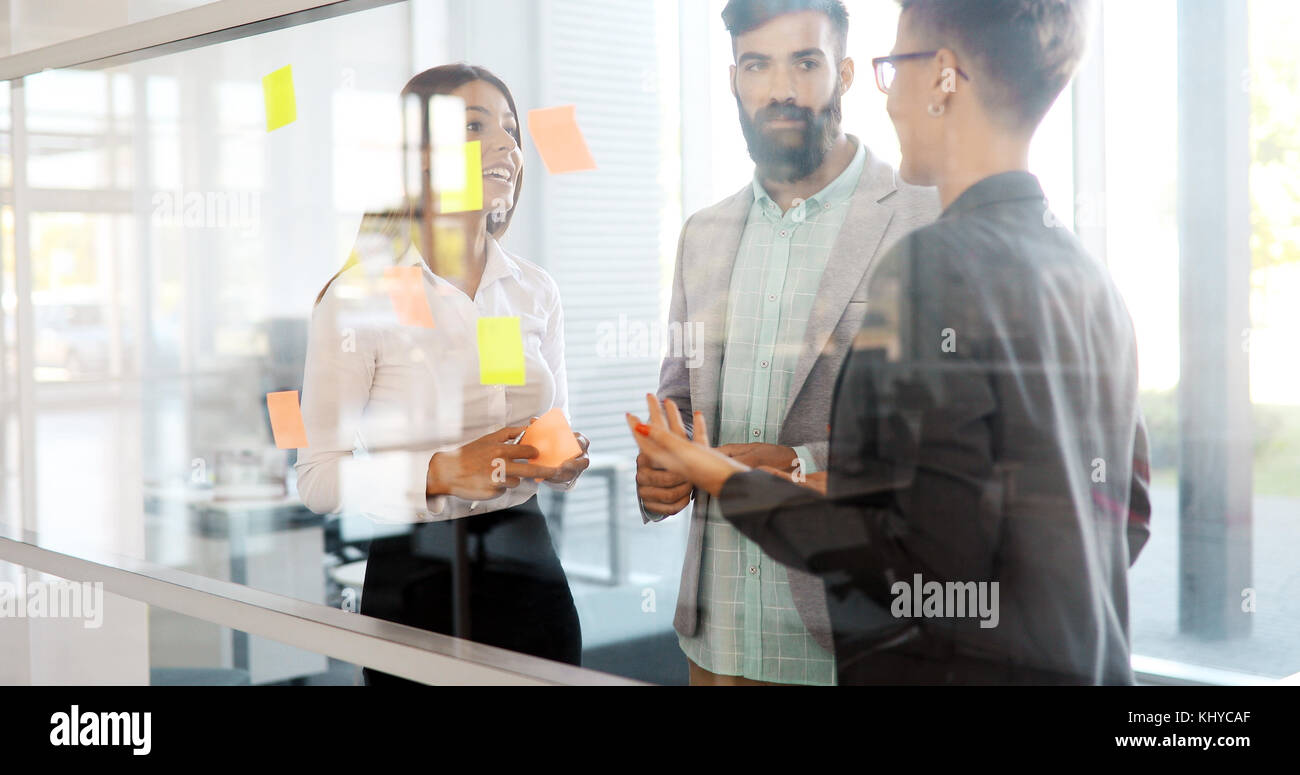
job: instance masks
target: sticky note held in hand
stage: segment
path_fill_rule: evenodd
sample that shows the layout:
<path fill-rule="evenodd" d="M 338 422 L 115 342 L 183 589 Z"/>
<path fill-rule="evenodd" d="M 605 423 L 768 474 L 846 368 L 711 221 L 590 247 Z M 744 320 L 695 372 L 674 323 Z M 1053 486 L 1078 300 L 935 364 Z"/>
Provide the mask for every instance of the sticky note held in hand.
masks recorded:
<path fill-rule="evenodd" d="M 552 174 L 560 174 L 597 169 L 596 165 L 576 119 L 576 106 L 569 105 L 528 111 L 528 120 L 530 133 L 548 171 Z"/>
<path fill-rule="evenodd" d="M 266 394 L 266 400 L 276 446 L 280 449 L 300 449 L 308 446 L 304 422 L 301 413 L 297 391 L 280 391 Z"/>
<path fill-rule="evenodd" d="M 520 321 L 519 317 L 492 317 L 477 319 L 477 337 L 480 372 L 480 384 L 521 386 L 525 384 L 525 366 Z"/>
<path fill-rule="evenodd" d="M 262 80 L 264 95 L 266 118 L 266 130 L 269 132 L 296 121 L 296 101 L 291 66 L 286 66 L 265 76 Z"/>
<path fill-rule="evenodd" d="M 547 412 L 530 425 L 520 439 L 519 444 L 532 446 L 539 450 L 539 456 L 529 461 L 533 464 L 550 467 L 556 467 L 568 460 L 582 454 L 582 450 L 562 410 L 557 407 Z"/>

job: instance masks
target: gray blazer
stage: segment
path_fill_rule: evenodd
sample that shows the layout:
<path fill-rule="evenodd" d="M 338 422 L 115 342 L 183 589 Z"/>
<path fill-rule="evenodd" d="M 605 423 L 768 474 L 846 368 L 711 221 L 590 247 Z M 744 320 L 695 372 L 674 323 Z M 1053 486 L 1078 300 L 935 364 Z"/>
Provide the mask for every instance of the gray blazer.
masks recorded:
<path fill-rule="evenodd" d="M 828 467 L 828 427 L 832 398 L 838 371 L 867 312 L 867 282 L 876 259 L 904 235 L 935 220 L 940 210 L 937 190 L 903 184 L 892 167 L 868 152 L 865 166 L 825 270 L 787 398 L 787 410 L 777 443 L 787 446 L 808 446 L 820 471 Z M 751 185 L 687 219 L 679 238 L 668 330 L 697 331 L 699 336 L 684 338 L 698 350 L 672 349 L 661 365 L 659 399 L 672 398 L 681 409 L 688 429 L 695 409 L 702 412 L 710 428 L 716 428 L 729 284 L 746 220 L 754 198 Z M 697 629 L 700 566 L 709 495 L 696 491 L 674 622 L 675 629 L 683 636 L 693 636 Z M 831 652 L 833 647 L 823 582 L 817 577 L 792 568 L 788 572 L 793 601 L 804 624 L 819 644 Z M 643 523 L 664 519 L 642 509 Z"/>

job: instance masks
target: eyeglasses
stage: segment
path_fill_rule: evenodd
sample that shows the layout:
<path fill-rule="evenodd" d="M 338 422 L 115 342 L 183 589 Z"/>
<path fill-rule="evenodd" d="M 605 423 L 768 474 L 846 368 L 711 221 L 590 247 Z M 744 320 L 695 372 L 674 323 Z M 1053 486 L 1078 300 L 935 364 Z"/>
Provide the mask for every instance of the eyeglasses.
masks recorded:
<path fill-rule="evenodd" d="M 896 74 L 896 63 L 908 60 L 933 57 L 938 54 L 938 50 L 932 51 L 904 54 L 874 58 L 872 62 L 878 87 L 882 93 L 888 94 Z M 961 70 L 957 68 L 956 72 L 964 79 L 969 80 L 968 76 Z"/>

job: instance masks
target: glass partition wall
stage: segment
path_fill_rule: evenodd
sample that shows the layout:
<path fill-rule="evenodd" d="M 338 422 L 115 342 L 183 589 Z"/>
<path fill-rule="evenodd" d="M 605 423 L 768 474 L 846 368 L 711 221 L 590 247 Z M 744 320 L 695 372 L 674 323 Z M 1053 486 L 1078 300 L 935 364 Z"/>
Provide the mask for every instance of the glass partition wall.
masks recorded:
<path fill-rule="evenodd" d="M 371 548 L 419 541 L 416 527 L 349 510 L 317 515 L 302 503 L 294 450 L 277 447 L 267 394 L 301 393 L 316 296 L 356 250 L 364 216 L 404 201 L 402 88 L 417 71 L 460 59 L 493 70 L 513 93 L 527 179 L 502 247 L 554 277 L 562 304 L 570 423 L 590 440 L 590 466 L 572 490 L 539 487 L 540 535 L 563 569 L 580 630 L 582 666 L 657 683 L 685 683 L 687 668 L 672 625 L 689 513 L 644 526 L 635 496 L 635 449 L 622 418 L 655 389 L 679 228 L 685 217 L 748 184 L 751 173 L 727 80 L 731 42 L 717 15 L 723 3 L 688 0 L 416 0 L 360 4 L 351 12 L 125 61 L 58 67 L 0 84 L 0 370 L 3 521 L 40 534 L 362 615 Z M 1056 210 L 1107 263 L 1128 302 L 1139 340 L 1142 400 L 1152 442 L 1152 540 L 1129 574 L 1134 665 L 1150 681 L 1167 671 L 1205 681 L 1284 677 L 1300 670 L 1300 381 L 1289 346 L 1300 301 L 1300 144 L 1294 112 L 1300 69 L 1290 45 L 1300 14 L 1287 0 L 1196 3 L 1104 1 L 1087 65 L 1045 124 L 1032 159 Z M 357 666 L 145 604 L 115 598 L 96 640 L 110 681 L 360 682 Z M 860 82 L 845 98 L 845 127 L 894 164 L 898 147 L 865 64 L 892 45 L 895 4 L 849 0 Z M 513 537 L 449 529 L 446 552 L 424 555 L 422 593 L 453 597 L 437 604 L 462 625 L 475 561 L 510 563 Z M 597 168 L 554 175 L 536 149 L 529 111 L 571 105 Z M 14 29 L 14 53 L 71 37 L 59 32 Z M 129 22 L 206 3 L 135 8 Z M 1218 135 L 1192 131 L 1208 116 L 1223 122 Z M 27 679 L 58 681 L 53 672 L 32 669 Z M 1189 62 L 1193 43 L 1212 66 Z M 1220 279 L 1189 284 L 1197 271 Z"/>

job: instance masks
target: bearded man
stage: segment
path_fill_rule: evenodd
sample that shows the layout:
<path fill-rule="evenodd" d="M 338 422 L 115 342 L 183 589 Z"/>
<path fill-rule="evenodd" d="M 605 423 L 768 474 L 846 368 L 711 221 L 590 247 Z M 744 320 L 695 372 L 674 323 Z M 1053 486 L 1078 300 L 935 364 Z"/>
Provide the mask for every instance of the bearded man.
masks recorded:
<path fill-rule="evenodd" d="M 848 14 L 840 0 L 730 0 L 722 15 L 733 42 L 732 89 L 756 174 L 740 192 L 688 218 L 680 236 L 669 322 L 703 334 L 690 358 L 670 352 L 662 363 L 658 399 L 673 399 L 689 429 L 694 411 L 700 410 L 720 451 L 746 464 L 789 472 L 796 481 L 827 468 L 830 408 L 835 378 L 870 308 L 866 284 L 876 258 L 906 234 L 933 221 L 941 211 L 936 190 L 902 184 L 895 170 L 841 128 L 841 99 L 854 83 L 855 63 L 847 55 Z M 674 624 L 694 685 L 780 684 L 835 685 L 837 674 L 824 588 L 821 579 L 778 563 L 724 520 L 710 497 L 676 474 L 655 468 L 643 454 L 636 463 L 643 522 L 660 522 L 694 502 Z"/>

